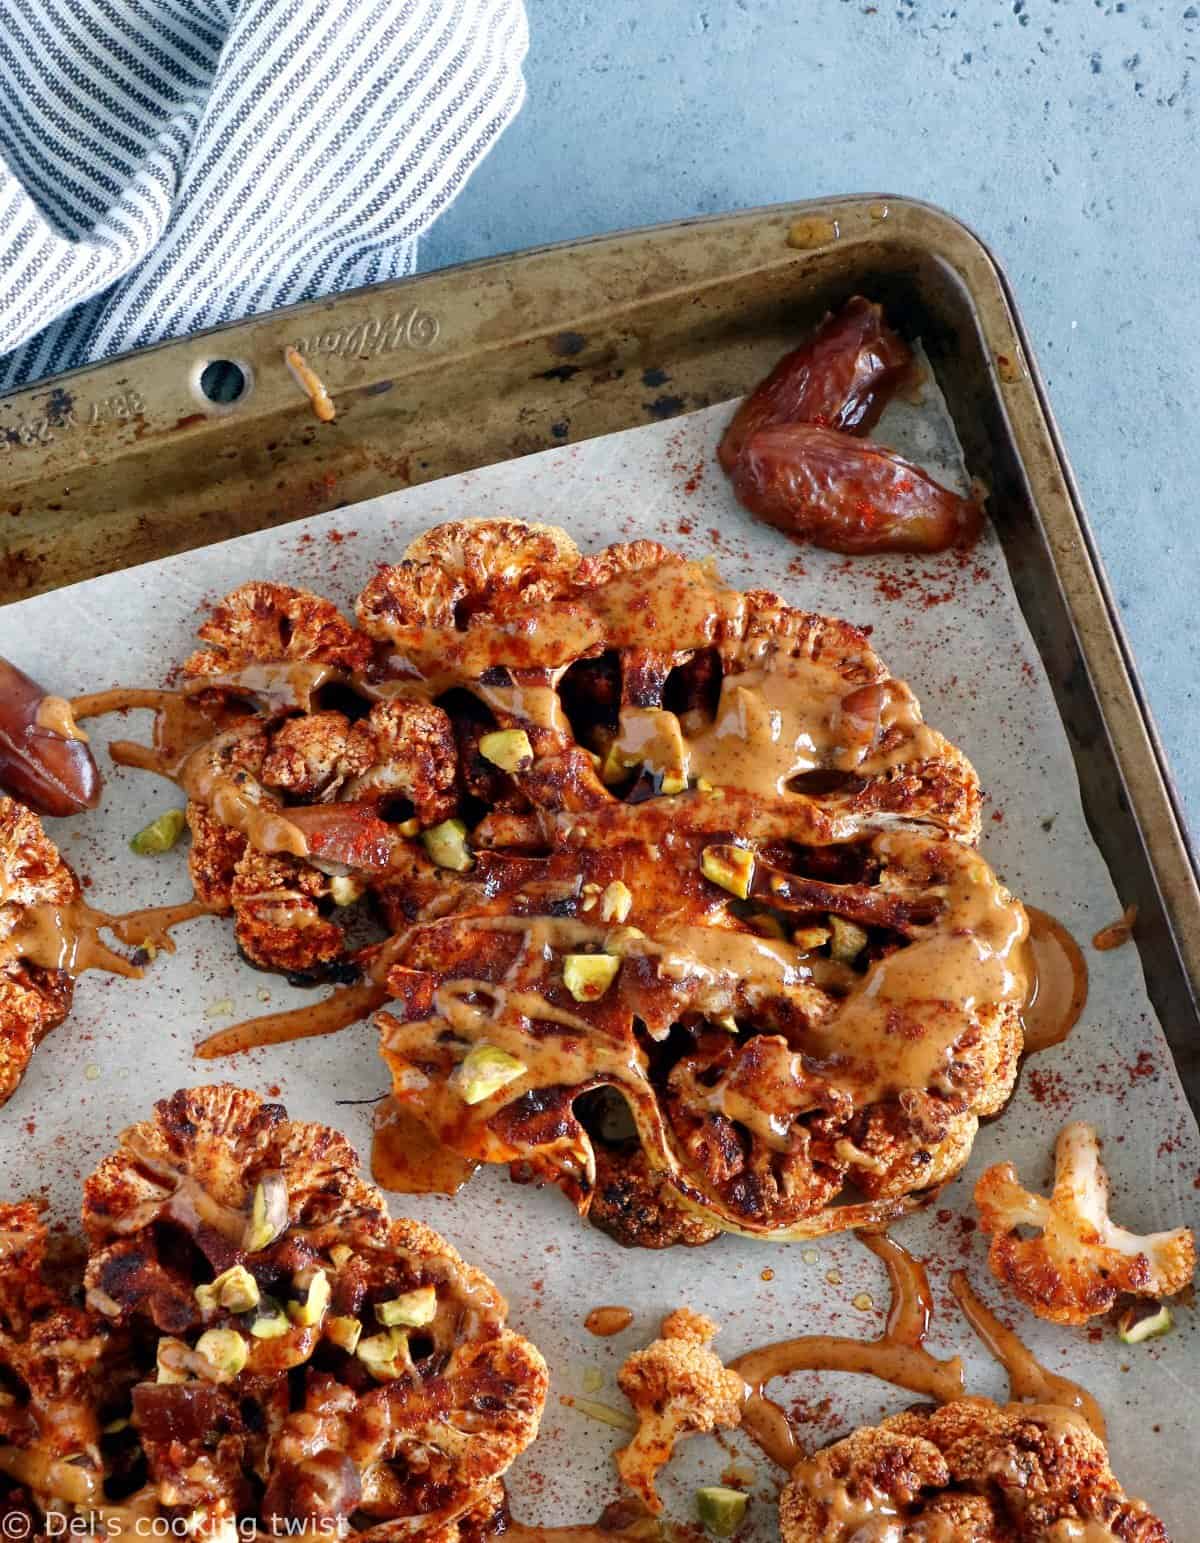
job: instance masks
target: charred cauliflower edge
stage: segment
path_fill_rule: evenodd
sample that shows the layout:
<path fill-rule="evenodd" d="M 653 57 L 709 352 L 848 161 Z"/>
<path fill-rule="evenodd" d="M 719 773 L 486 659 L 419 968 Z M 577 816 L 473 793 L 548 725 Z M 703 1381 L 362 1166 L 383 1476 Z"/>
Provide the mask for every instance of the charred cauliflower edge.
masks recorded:
<path fill-rule="evenodd" d="M 84 1183 L 83 1222 L 88 1248 L 83 1309 L 44 1276 L 45 1228 L 31 1203 L 0 1208 L 0 1508 L 24 1509 L 36 1527 L 51 1509 L 120 1522 L 154 1514 L 186 1519 L 190 1532 L 224 1538 L 253 1520 L 262 1531 L 294 1531 L 299 1523 L 383 1540 L 414 1533 L 448 1543 L 494 1515 L 502 1501 L 499 1478 L 536 1435 L 549 1377 L 536 1347 L 505 1326 L 507 1305 L 492 1283 L 427 1226 L 389 1216 L 382 1194 L 359 1176 L 354 1150 L 336 1130 L 288 1120 L 285 1109 L 243 1089 L 220 1085 L 183 1090 L 157 1104 L 153 1118 L 124 1131 L 119 1147 Z"/>
<path fill-rule="evenodd" d="M 194 884 L 207 903 L 233 911 L 239 946 L 254 963 L 315 981 L 365 967 L 395 998 L 378 1022 L 397 1097 L 467 1159 L 509 1163 L 516 1178 L 551 1179 L 620 1240 L 651 1246 L 705 1241 L 723 1227 L 784 1238 L 883 1221 L 919 1204 L 966 1161 L 978 1122 L 1010 1095 L 1021 1045 L 1019 1003 L 989 986 L 969 1009 L 938 1001 L 936 984 L 896 989 L 894 1046 L 925 1035 L 946 1051 L 935 1068 L 876 1076 L 868 1052 L 839 1058 L 839 1024 L 860 983 L 902 946 L 929 960 L 964 927 L 962 907 L 989 885 L 1011 927 L 996 949 L 1016 947 L 1025 918 L 976 853 L 981 793 L 968 761 L 925 723 L 909 687 L 890 678 L 861 632 L 843 622 L 795 610 L 767 591 L 738 592 L 653 541 L 633 541 L 582 558 L 565 532 L 512 519 L 440 525 L 413 542 L 401 562 L 380 568 L 357 599 L 356 627 L 323 598 L 281 585 L 247 583 L 216 607 L 184 674 L 224 728 L 206 749 L 206 774 L 236 788 L 238 806 L 279 816 L 306 836 L 308 855 L 257 850 L 199 796 L 189 802 Z M 713 746 L 716 715 L 762 719 L 764 680 L 820 743 L 772 793 L 706 777 L 698 745 Z M 491 988 L 518 960 L 499 913 L 558 922 L 542 950 L 549 968 L 503 998 Z M 577 1099 L 608 1086 L 631 1106 L 638 1128 L 626 1146 L 600 1146 L 578 1120 Z M 349 954 L 339 908 L 365 893 L 393 935 L 384 948 Z M 761 977 L 711 961 L 731 948 L 756 951 Z M 622 1066 L 596 1064 L 596 1046 L 615 1036 Z M 581 1035 L 592 1053 L 563 1065 L 562 1044 Z M 848 1183 L 866 1198 L 856 1207 L 836 1203 Z"/>

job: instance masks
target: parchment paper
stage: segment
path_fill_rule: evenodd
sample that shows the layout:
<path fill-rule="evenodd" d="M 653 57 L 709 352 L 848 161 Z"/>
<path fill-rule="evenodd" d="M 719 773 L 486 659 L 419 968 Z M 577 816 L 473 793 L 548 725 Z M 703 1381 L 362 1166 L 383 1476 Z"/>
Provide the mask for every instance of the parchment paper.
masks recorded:
<path fill-rule="evenodd" d="M 985 1242 L 972 1227 L 971 1184 L 985 1164 L 1011 1157 L 1030 1186 L 1049 1181 L 1054 1134 L 1069 1117 L 1094 1120 L 1104 1137 L 1116 1219 L 1139 1232 L 1196 1222 L 1200 1140 L 1150 1004 L 1134 947 L 1098 954 L 1087 941 L 1122 908 L 1085 824 L 1066 737 L 992 535 L 965 557 L 848 560 L 796 546 L 737 507 L 712 455 L 729 407 L 720 408 L 457 477 L 29 600 L 0 610 L 0 651 L 64 696 L 121 684 L 158 685 L 191 648 L 201 606 L 251 576 L 305 584 L 346 606 L 379 562 L 397 559 L 410 537 L 438 521 L 472 515 L 513 515 L 562 523 L 585 549 L 630 536 L 660 537 L 691 557 L 714 554 L 729 581 L 778 589 L 789 601 L 866 625 L 891 671 L 914 684 L 928 719 L 968 752 L 987 790 L 985 854 L 1019 895 L 1059 917 L 1085 946 L 1092 977 L 1089 1004 L 1070 1041 L 1029 1061 L 1008 1110 L 980 1132 L 968 1170 L 931 1211 L 896 1226 L 896 1237 L 929 1262 L 938 1306 L 930 1349 L 966 1356 L 971 1391 L 1004 1397 L 1005 1378 L 975 1342 L 947 1290 L 948 1271 L 959 1266 L 1046 1363 L 1090 1387 L 1108 1412 L 1112 1463 L 1129 1490 L 1149 1497 L 1179 1540 L 1200 1537 L 1200 1433 L 1194 1389 L 1200 1384 L 1200 1339 L 1191 1307 L 1177 1308 L 1175 1333 L 1151 1345 L 1124 1347 L 1109 1325 L 1097 1336 L 1044 1324 L 1000 1296 L 985 1268 Z M 544 1524 L 590 1521 L 617 1490 L 611 1459 L 622 1433 L 558 1402 L 565 1393 L 625 1408 L 613 1376 L 625 1354 L 651 1338 L 663 1313 L 684 1302 L 717 1318 L 725 1357 L 797 1332 L 877 1333 L 888 1306 L 882 1267 L 850 1236 L 813 1244 L 763 1245 L 726 1237 L 701 1250 L 626 1251 L 578 1220 L 561 1194 L 512 1186 L 502 1170 L 481 1171 L 458 1198 L 397 1198 L 393 1205 L 431 1222 L 495 1277 L 511 1301 L 513 1322 L 540 1344 L 554 1372 L 541 1438 L 512 1473 L 513 1513 Z M 372 1100 L 388 1086 L 370 1026 L 217 1063 L 195 1061 L 191 1045 L 224 1022 L 312 999 L 238 960 L 230 922 L 207 917 L 181 931 L 178 954 L 157 959 L 141 984 L 88 973 L 79 982 L 73 1016 L 41 1046 L 19 1092 L 0 1116 L 0 1170 L 5 1198 L 44 1189 L 62 1217 L 76 1217 L 79 1181 L 110 1147 L 118 1131 L 179 1085 L 226 1078 L 283 1100 L 295 1116 L 339 1125 L 367 1156 Z M 150 817 L 181 801 L 171 785 L 108 763 L 106 740 L 149 735 L 148 713 L 88 724 L 108 782 L 102 810 L 81 820 L 49 823 L 67 858 L 92 881 L 88 899 L 113 910 L 186 899 L 186 850 L 151 859 L 133 857 L 127 841 Z M 913 1401 L 910 1395 L 870 1379 L 807 1373 L 775 1388 L 803 1417 L 811 1446 Z M 954 464 L 958 448 L 931 391 L 922 407 L 897 403 L 878 435 L 936 468 Z M 690 1520 L 694 1486 L 717 1482 L 730 1457 L 709 1437 L 686 1444 L 661 1485 L 675 1519 Z M 588 1309 L 605 1302 L 629 1306 L 634 1324 L 614 1340 L 592 1339 L 581 1326 Z M 755 1531 L 775 1533 L 774 1473 L 747 1445 L 758 1480 Z"/>

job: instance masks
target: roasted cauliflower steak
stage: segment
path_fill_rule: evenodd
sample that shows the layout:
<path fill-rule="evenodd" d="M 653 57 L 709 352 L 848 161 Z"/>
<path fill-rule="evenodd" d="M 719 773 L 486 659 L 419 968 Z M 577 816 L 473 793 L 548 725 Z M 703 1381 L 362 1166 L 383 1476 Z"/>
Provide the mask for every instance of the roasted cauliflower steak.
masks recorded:
<path fill-rule="evenodd" d="M 0 1402 L 0 1506 L 24 1507 L 35 1521 L 64 1506 L 85 1517 L 184 1517 L 192 1533 L 346 1531 L 382 1540 L 417 1535 L 443 1543 L 479 1534 L 501 1506 L 502 1474 L 536 1435 L 549 1380 L 535 1346 L 506 1326 L 507 1304 L 489 1279 L 422 1223 L 389 1216 L 382 1194 L 362 1178 L 350 1143 L 326 1126 L 296 1122 L 249 1090 L 220 1085 L 183 1090 L 156 1105 L 153 1117 L 131 1128 L 85 1183 L 83 1217 L 88 1247 L 83 1308 L 61 1301 L 40 1280 L 46 1236 L 32 1204 L 0 1208 L 0 1365 L 6 1391 Z"/>
<path fill-rule="evenodd" d="M 797 1464 L 779 1501 L 783 1543 L 850 1543 L 857 1538 L 886 1537 L 900 1543 L 942 1538 L 960 1543 L 1049 1543 L 1075 1538 L 1110 1538 L 1125 1543 L 1170 1543 L 1163 1525 L 1141 1501 L 1129 1498 L 1111 1471 L 1104 1444 L 1075 1412 L 1054 1406 L 1018 1403 L 999 1406 L 984 1398 L 965 1398 L 932 1410 L 908 1411 L 857 1431 Z"/>
<path fill-rule="evenodd" d="M 583 556 L 562 530 L 512 519 L 454 521 L 425 533 L 365 584 L 350 620 L 317 595 L 275 584 L 247 583 L 218 605 L 184 671 L 209 730 L 182 760 L 196 890 L 208 904 L 231 912 L 244 957 L 302 982 L 367 980 L 386 1004 L 377 1021 L 396 1100 L 464 1160 L 508 1164 L 515 1179 L 553 1182 L 616 1238 L 642 1247 L 707 1241 L 723 1229 L 785 1239 L 880 1223 L 922 1204 L 966 1162 L 978 1124 L 1009 1098 L 1022 1045 L 1025 914 L 978 853 L 981 792 L 970 762 L 925 721 L 911 688 L 892 677 L 858 628 L 725 583 L 712 568 L 642 539 Z M 355 947 L 345 922 L 360 902 L 388 932 L 385 940 Z M 623 1109 L 627 1128 L 618 1139 L 601 1133 Z"/>

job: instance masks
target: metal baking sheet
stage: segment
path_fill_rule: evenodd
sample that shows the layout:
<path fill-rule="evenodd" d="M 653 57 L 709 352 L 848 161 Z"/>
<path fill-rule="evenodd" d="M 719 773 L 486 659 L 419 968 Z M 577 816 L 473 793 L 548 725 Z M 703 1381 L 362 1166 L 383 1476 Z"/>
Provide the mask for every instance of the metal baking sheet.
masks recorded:
<path fill-rule="evenodd" d="M 526 516 L 563 523 L 586 550 L 615 539 L 649 535 L 693 555 L 713 555 L 725 577 L 744 587 L 771 585 L 793 602 L 869 625 L 883 659 L 918 687 L 928 718 L 968 750 L 988 791 L 985 852 L 1017 893 L 1061 918 L 1082 942 L 1120 914 L 1121 902 L 1086 822 L 1061 721 L 994 533 L 969 553 L 927 558 L 846 559 L 796 546 L 740 511 L 712 459 L 729 409 L 722 408 L 517 460 L 36 598 L 0 612 L 0 649 L 62 692 L 92 691 L 119 683 L 157 683 L 188 650 L 202 604 L 251 576 L 305 584 L 347 606 L 371 572 L 429 524 L 464 515 Z M 402 1199 L 396 1204 L 439 1227 L 504 1285 L 517 1323 L 545 1349 L 555 1377 L 542 1440 L 518 1465 L 512 1484 L 516 1514 L 548 1524 L 586 1520 L 617 1494 L 610 1457 L 621 1436 L 557 1398 L 583 1395 L 620 1409 L 612 1377 L 621 1355 L 652 1336 L 660 1315 L 682 1302 L 712 1314 L 724 1327 L 720 1346 L 731 1355 L 788 1333 L 821 1331 L 868 1336 L 878 1331 L 888 1306 L 879 1266 L 852 1237 L 770 1247 L 725 1237 L 702 1252 L 630 1253 L 580 1224 L 561 1196 L 516 1187 L 490 1170 L 454 1199 Z M 182 934 L 177 955 L 159 959 L 142 985 L 84 976 L 73 1017 L 46 1042 L 0 1125 L 6 1171 L 24 1163 L 61 1213 L 74 1205 L 79 1180 L 121 1127 L 174 1086 L 221 1076 L 278 1095 L 297 1115 L 342 1125 L 364 1154 L 369 1149 L 370 1103 L 388 1085 L 368 1027 L 216 1063 L 195 1061 L 192 1043 L 225 1022 L 307 999 L 238 960 L 229 924 L 209 918 Z M 1093 989 L 1083 1021 L 1067 1043 L 1029 1061 L 1011 1106 L 982 1132 L 966 1174 L 926 1213 L 896 1226 L 895 1235 L 929 1263 L 939 1306 L 934 1348 L 965 1355 L 972 1391 L 1002 1394 L 1004 1383 L 949 1301 L 948 1272 L 965 1266 L 990 1300 L 984 1242 L 971 1228 L 970 1183 L 986 1163 L 1010 1157 L 1031 1185 L 1045 1181 L 1054 1131 L 1069 1118 L 1090 1118 L 1104 1135 L 1119 1219 L 1139 1232 L 1174 1226 L 1193 1213 L 1200 1138 L 1147 992 L 1138 953 L 1089 951 Z M 1088 1385 L 1108 1410 L 1115 1466 L 1177 1522 L 1200 1502 L 1200 1483 L 1178 1473 L 1181 1450 L 1200 1460 L 1200 1434 L 1163 1415 L 1200 1373 L 1200 1335 L 1189 1311 L 1170 1338 L 1146 1348 L 1046 1325 L 1009 1303 L 1004 1308 L 1045 1361 Z M 68 857 L 94 881 L 88 898 L 106 908 L 183 899 L 188 891 L 183 852 L 152 862 L 130 854 L 127 840 L 151 812 L 179 800 L 173 787 L 106 765 L 108 796 L 97 815 L 56 826 Z M 809 1373 L 787 1384 L 813 1445 L 912 1398 L 870 1380 Z M 895 403 L 877 433 L 944 475 L 956 475 L 955 431 L 932 390 L 922 404 Z M 676 1520 L 688 1519 L 692 1488 L 718 1479 L 727 1459 L 711 1441 L 689 1445 L 663 1485 Z M 613 1343 L 589 1338 L 581 1319 L 604 1300 L 630 1306 L 635 1323 Z M 773 1534 L 772 1474 L 759 1458 L 756 1533 Z M 97 744 L 147 728 L 146 714 L 92 727 Z M 604 1373 L 604 1387 L 588 1392 L 588 1371 Z"/>
<path fill-rule="evenodd" d="M 1003 278 L 981 244 L 950 216 L 904 199 L 866 198 L 775 208 L 531 253 L 340 297 L 124 358 L 0 400 L 0 505 L 8 514 L 0 550 L 0 596 L 11 599 L 440 476 L 692 411 L 745 390 L 823 309 L 859 289 L 880 298 L 909 334 L 923 337 L 972 471 L 991 484 L 997 548 L 1033 638 L 1029 664 L 1053 694 L 1082 795 L 1081 842 L 1089 833 L 1107 860 L 1121 904 L 1139 904 L 1137 956 L 1193 1108 L 1200 1102 L 1195 984 L 1200 977 L 1200 910 L 1194 869 L 1163 763 L 1043 392 Z M 859 1315 L 845 1306 L 864 1284 L 881 1303 L 877 1266 L 850 1242 L 822 1246 L 807 1279 L 802 1254 L 722 1241 L 717 1251 L 659 1259 L 613 1253 L 604 1239 L 571 1227 L 557 1195 L 511 1192 L 500 1174 L 475 1180 L 470 1215 L 433 1201 L 425 1214 L 499 1274 L 522 1324 L 541 1341 L 558 1369 L 557 1391 L 579 1392 L 586 1370 L 608 1369 L 652 1331 L 658 1312 L 684 1299 L 725 1319 L 724 1351 L 746 1349 L 760 1314 L 772 1335 L 829 1322 L 851 1333 Z M 89 1085 L 115 1081 L 132 1114 L 158 1093 L 134 1057 L 113 1057 L 136 996 L 118 983 L 96 983 L 105 1011 L 58 1032 L 76 1036 L 73 1079 L 7 1116 L 22 1122 L 19 1179 L 68 1187 L 72 1168 L 92 1161 L 68 1134 L 84 1127 Z M 1136 1361 L 1112 1413 L 1117 1470 L 1163 1505 L 1179 1534 L 1190 1500 L 1177 1474 L 1196 1471 L 1195 1435 L 1157 1416 L 1188 1406 L 1173 1391 L 1175 1349 L 1151 1379 Z M 587 1507 L 565 1517 L 561 1468 L 611 1494 L 608 1452 L 619 1437 L 552 1403 L 543 1440 L 523 1465 L 517 1493 L 523 1514 L 547 1521 L 582 1520 Z M 1151 1075 L 1115 1074 L 1109 1088 L 1120 1196 L 1132 1225 L 1152 1224 L 1164 1154 L 1147 1151 L 1126 1167 L 1149 1110 L 1163 1120 L 1174 1084 L 1160 1056 Z M 230 941 L 217 922 L 196 923 L 212 973 L 200 989 L 172 978 L 183 956 L 156 976 L 146 1041 L 169 1040 L 183 1058 L 200 1016 L 228 996 Z M 833 586 L 815 602 L 877 625 L 876 643 L 898 673 L 911 672 L 934 719 L 991 770 L 958 716 L 931 700 L 923 668 L 905 658 L 903 604 L 878 594 L 859 612 Z M 827 1435 L 851 1414 L 898 1406 L 891 1389 L 830 1378 L 795 1380 L 818 1434 Z M 581 1283 L 604 1278 L 637 1313 L 633 1328 L 612 1345 L 585 1339 L 568 1315 Z M 300 1114 L 317 1112 L 305 1099 L 378 1092 L 371 1033 L 358 1029 L 337 1074 L 363 1078 L 365 1092 L 319 1087 L 299 1046 L 283 1091 Z M 313 527 L 259 539 L 317 588 L 336 587 L 354 542 L 322 546 Z M 282 363 L 284 346 L 303 344 L 340 405 L 336 424 L 317 425 Z M 200 369 L 215 357 L 240 362 L 250 389 L 222 410 L 197 395 Z M 204 593 L 195 584 L 182 602 L 145 588 L 137 602 L 181 640 Z M 672 1484 L 677 1510 L 693 1478 L 712 1482 L 718 1453 L 695 1442 Z M 1089 1380 L 1088 1346 L 1035 1326 L 1031 1338 Z M 511 1263 L 492 1256 L 488 1239 L 510 1233 L 512 1216 L 544 1242 Z M 1002 807 L 987 849 L 1016 883 L 1010 814 Z M 57 659 L 80 660 L 79 629 L 46 624 L 45 642 Z M 275 984 L 256 978 L 233 993 L 239 1008 L 281 1005 Z M 1043 1154 L 1060 1114 L 1048 1083 L 1036 1119 Z M 120 841 L 95 878 L 114 899 L 122 890 Z M 938 1333 L 962 1349 L 968 1336 L 948 1304 Z M 980 1279 L 981 1245 L 965 1235 L 958 1244 Z M 1132 1446 L 1150 1418 L 1166 1439 Z M 978 1388 L 997 1392 L 1002 1383 L 979 1362 Z M 339 1118 L 361 1140 L 360 1113 L 338 1109 Z M 30 1145 L 46 1121 L 63 1140 Z M 997 1128 L 1020 1140 L 1015 1109 Z M 776 584 L 799 599 L 798 574 Z M 797 221 L 809 246 L 788 245 Z M 823 1275 L 841 1271 L 836 1296 Z M 611 1387 L 593 1396 L 620 1404 Z"/>

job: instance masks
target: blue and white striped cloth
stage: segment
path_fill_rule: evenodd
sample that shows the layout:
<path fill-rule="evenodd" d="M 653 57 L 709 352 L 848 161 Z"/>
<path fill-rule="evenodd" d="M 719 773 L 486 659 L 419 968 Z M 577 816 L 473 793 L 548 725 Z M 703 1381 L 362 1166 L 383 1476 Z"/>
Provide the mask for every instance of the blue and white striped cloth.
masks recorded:
<path fill-rule="evenodd" d="M 413 272 L 417 238 L 446 206 L 522 104 L 528 32 L 522 0 L 0 0 L 0 390 L 103 356 L 292 302 Z"/>

